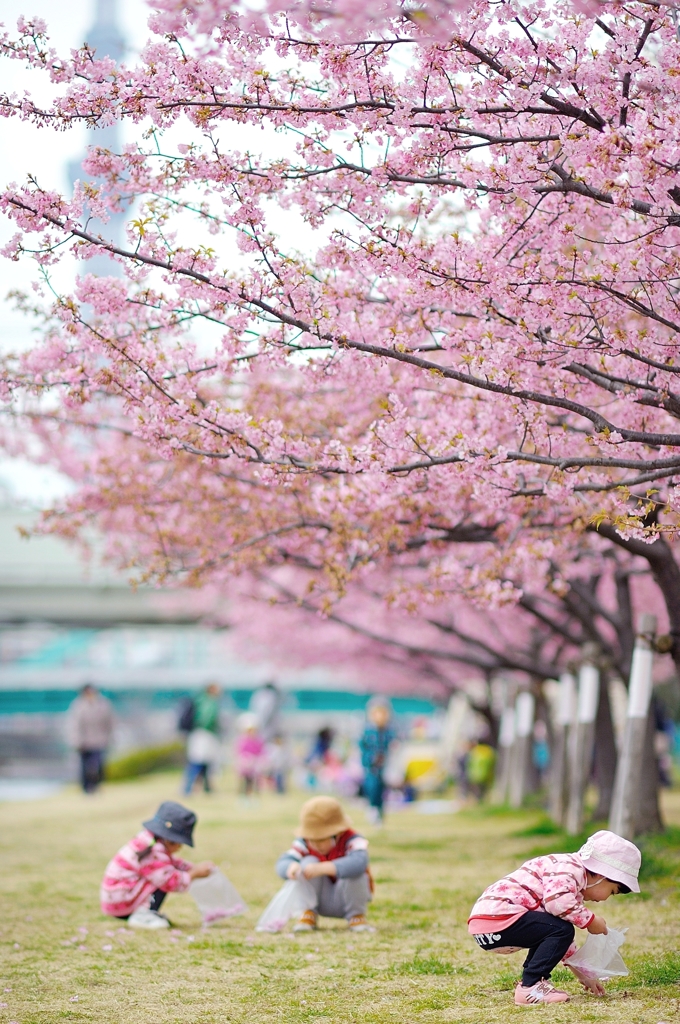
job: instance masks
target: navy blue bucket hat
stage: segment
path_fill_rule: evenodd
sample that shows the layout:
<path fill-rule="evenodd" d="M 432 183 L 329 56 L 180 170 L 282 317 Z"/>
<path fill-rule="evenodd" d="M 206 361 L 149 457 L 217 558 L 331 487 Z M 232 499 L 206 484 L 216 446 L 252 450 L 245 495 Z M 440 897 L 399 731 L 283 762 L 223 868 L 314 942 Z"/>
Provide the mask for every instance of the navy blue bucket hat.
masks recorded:
<path fill-rule="evenodd" d="M 153 818 L 142 823 L 153 835 L 159 838 L 193 847 L 193 830 L 197 819 L 194 813 L 176 802 L 168 801 L 161 804 Z"/>

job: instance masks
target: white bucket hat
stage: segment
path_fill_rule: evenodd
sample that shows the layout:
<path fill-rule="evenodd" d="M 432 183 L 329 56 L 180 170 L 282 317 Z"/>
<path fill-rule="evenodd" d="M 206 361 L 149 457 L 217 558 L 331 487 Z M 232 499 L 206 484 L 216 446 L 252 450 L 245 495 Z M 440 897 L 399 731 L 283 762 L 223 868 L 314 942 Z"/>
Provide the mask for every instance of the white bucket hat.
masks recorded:
<path fill-rule="evenodd" d="M 600 830 L 590 837 L 577 853 L 587 870 L 599 874 L 612 881 L 619 882 L 627 886 L 632 892 L 639 893 L 638 875 L 641 863 L 641 854 L 638 848 L 631 842 L 610 831 Z"/>
<path fill-rule="evenodd" d="M 237 723 L 238 729 L 243 732 L 247 731 L 250 729 L 257 729 L 259 722 L 257 715 L 251 712 L 245 712 L 238 716 Z"/>

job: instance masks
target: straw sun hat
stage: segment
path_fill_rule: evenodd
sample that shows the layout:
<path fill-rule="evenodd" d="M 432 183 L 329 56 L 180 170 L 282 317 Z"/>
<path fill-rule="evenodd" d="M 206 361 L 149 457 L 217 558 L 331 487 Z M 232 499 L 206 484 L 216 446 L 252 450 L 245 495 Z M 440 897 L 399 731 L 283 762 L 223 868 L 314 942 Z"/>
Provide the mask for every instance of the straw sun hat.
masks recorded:
<path fill-rule="evenodd" d="M 351 828 L 351 822 L 338 801 L 332 797 L 320 796 L 308 800 L 301 809 L 299 826 L 295 834 L 309 840 L 322 840 L 341 833 Z"/>

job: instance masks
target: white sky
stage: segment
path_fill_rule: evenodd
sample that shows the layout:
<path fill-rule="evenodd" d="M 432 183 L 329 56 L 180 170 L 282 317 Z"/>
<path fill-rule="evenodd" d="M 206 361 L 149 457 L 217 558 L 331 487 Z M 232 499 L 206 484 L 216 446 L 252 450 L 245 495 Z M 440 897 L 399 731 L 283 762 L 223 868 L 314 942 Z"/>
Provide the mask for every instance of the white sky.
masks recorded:
<path fill-rule="evenodd" d="M 69 190 L 68 163 L 83 154 L 87 132 L 81 128 L 59 133 L 38 128 L 17 118 L 0 118 L 0 187 L 10 182 L 22 183 L 30 172 L 37 176 L 42 185 L 62 191 Z M 19 16 L 45 19 L 54 46 L 60 54 L 82 44 L 94 19 L 94 0 L 76 3 L 55 4 L 53 0 L 0 0 L 0 21 L 12 32 Z M 9 492 L 9 496 L 40 505 L 46 504 L 66 491 L 67 482 L 49 467 L 35 466 L 24 459 L 0 458 L 0 491 Z M 4 350 L 22 348 L 30 344 L 33 328 L 32 322 L 14 310 L 6 295 L 14 289 L 26 289 L 28 277 L 33 270 L 28 260 L 17 264 L 3 259 L 0 264 L 0 345 Z M 43 75 L 26 71 L 18 61 L 0 60 L 0 91 L 22 93 L 27 89 L 37 98 L 49 99 L 50 89 Z M 133 50 L 144 44 L 147 13 L 143 0 L 118 0 L 121 26 Z M 4 244 L 15 231 L 6 219 L 0 216 L 0 244 Z M 60 279 L 67 284 L 68 275 Z"/>
<path fill-rule="evenodd" d="M 68 162 L 82 157 L 86 143 L 87 132 L 80 126 L 62 133 L 40 128 L 17 118 L 1 118 L 0 123 L 0 184 L 24 182 L 29 173 L 35 174 L 42 185 L 62 191 L 69 191 Z M 87 0 L 81 3 L 57 5 L 51 0 L 0 0 L 0 21 L 12 32 L 19 16 L 43 18 L 46 22 L 53 44 L 60 54 L 83 43 L 94 18 L 94 0 Z M 3 261 L 0 291 L 0 346 L 14 348 L 20 338 L 25 344 L 30 338 L 30 325 L 8 305 L 4 298 L 11 288 L 25 288 L 28 264 L 24 262 L 17 264 Z M 49 101 L 53 92 L 46 75 L 25 70 L 19 61 L 0 60 L 0 91 L 22 93 L 27 90 L 38 100 Z M 142 0 L 118 0 L 121 25 L 126 36 L 136 50 L 145 40 L 146 5 Z M 3 217 L 0 221 L 0 238 L 3 242 L 14 233 L 14 228 Z"/>
<path fill-rule="evenodd" d="M 86 129 L 79 127 L 62 132 L 39 128 L 18 118 L 0 118 L 0 188 L 11 182 L 22 184 L 29 173 L 35 175 L 42 186 L 70 193 L 69 164 L 81 159 L 88 141 Z M 19 16 L 42 18 L 47 24 L 51 41 L 58 53 L 63 54 L 85 42 L 95 15 L 95 0 L 57 5 L 53 0 L 0 0 L 0 20 L 12 34 Z M 16 264 L 0 258 L 0 350 L 15 350 L 30 347 L 35 326 L 31 319 L 17 312 L 7 296 L 13 289 L 27 291 L 36 269 L 28 258 Z M 3 458 L 0 454 L 0 497 L 4 491 L 23 501 L 45 506 L 69 488 L 68 482 L 48 467 L 36 467 L 26 460 Z M 296 138 L 253 126 L 237 126 L 231 123 L 225 127 L 230 148 L 247 151 L 292 155 Z M 279 234 L 287 248 L 294 247 L 310 252 L 322 241 L 328 228 L 315 232 L 303 223 L 295 210 L 283 210 L 273 202 L 267 212 L 269 226 Z M 45 74 L 25 70 L 19 61 L 0 60 L 0 92 L 30 93 L 37 102 L 51 103 L 54 88 Z M 144 0 L 118 0 L 119 22 L 128 45 L 127 62 L 132 62 L 146 41 L 148 9 Z M 168 151 L 179 142 L 199 141 L 198 131 L 181 122 L 164 137 L 164 148 Z M 75 266 L 67 260 L 51 274 L 58 290 L 69 291 L 73 283 Z M 244 259 L 232 238 L 221 236 L 220 243 L 221 264 Z M 7 219 L 0 215 L 0 245 L 4 244 L 16 229 Z M 192 225 L 191 244 L 216 245 L 211 235 L 201 239 Z M 123 127 L 124 138 L 131 142 L 135 128 L 128 124 Z"/>

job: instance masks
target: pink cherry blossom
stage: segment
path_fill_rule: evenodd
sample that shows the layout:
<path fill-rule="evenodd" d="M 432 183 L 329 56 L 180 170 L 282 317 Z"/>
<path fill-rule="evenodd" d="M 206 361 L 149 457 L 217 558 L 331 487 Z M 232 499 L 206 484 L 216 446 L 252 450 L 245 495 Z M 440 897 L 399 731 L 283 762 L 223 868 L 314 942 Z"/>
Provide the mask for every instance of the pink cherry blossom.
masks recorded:
<path fill-rule="evenodd" d="M 678 101 L 680 46 L 671 11 L 641 2 L 597 9 L 569 3 L 427 4 L 419 11 L 340 0 L 323 10 L 303 2 L 246 13 L 226 0 L 193 3 L 159 0 L 153 5 L 149 40 L 135 64 L 117 67 L 84 48 L 64 57 L 51 50 L 42 25 L 26 21 L 0 39 L 0 53 L 44 76 L 52 98 L 40 104 L 29 95 L 0 97 L 0 112 L 52 130 L 122 123 L 138 138 L 115 153 L 94 147 L 71 198 L 43 189 L 38 178 L 4 189 L 0 206 L 16 230 L 4 253 L 9 259 L 35 259 L 43 294 L 19 301 L 43 318 L 43 334 L 31 351 L 3 360 L 4 446 L 49 460 L 76 482 L 74 495 L 46 516 L 44 529 L 83 539 L 94 526 L 107 538 L 107 556 L 141 580 L 226 590 L 237 577 L 253 595 L 297 569 L 308 589 L 291 591 L 320 617 L 373 585 L 388 610 L 429 618 L 436 603 L 464 600 L 501 612 L 543 583 L 549 595 L 571 577 L 575 556 L 605 565 L 614 544 L 651 564 L 675 630 L 680 624 L 675 577 L 659 570 L 678 528 L 679 398 L 675 363 L 680 216 Z M 55 291 L 53 267 L 77 260 L 82 273 L 71 295 Z M 120 276 L 95 277 L 84 262 L 96 252 L 108 252 Z M 121 210 L 128 216 L 126 241 L 113 243 L 108 217 Z M 254 128 L 278 144 L 259 153 Z"/>

